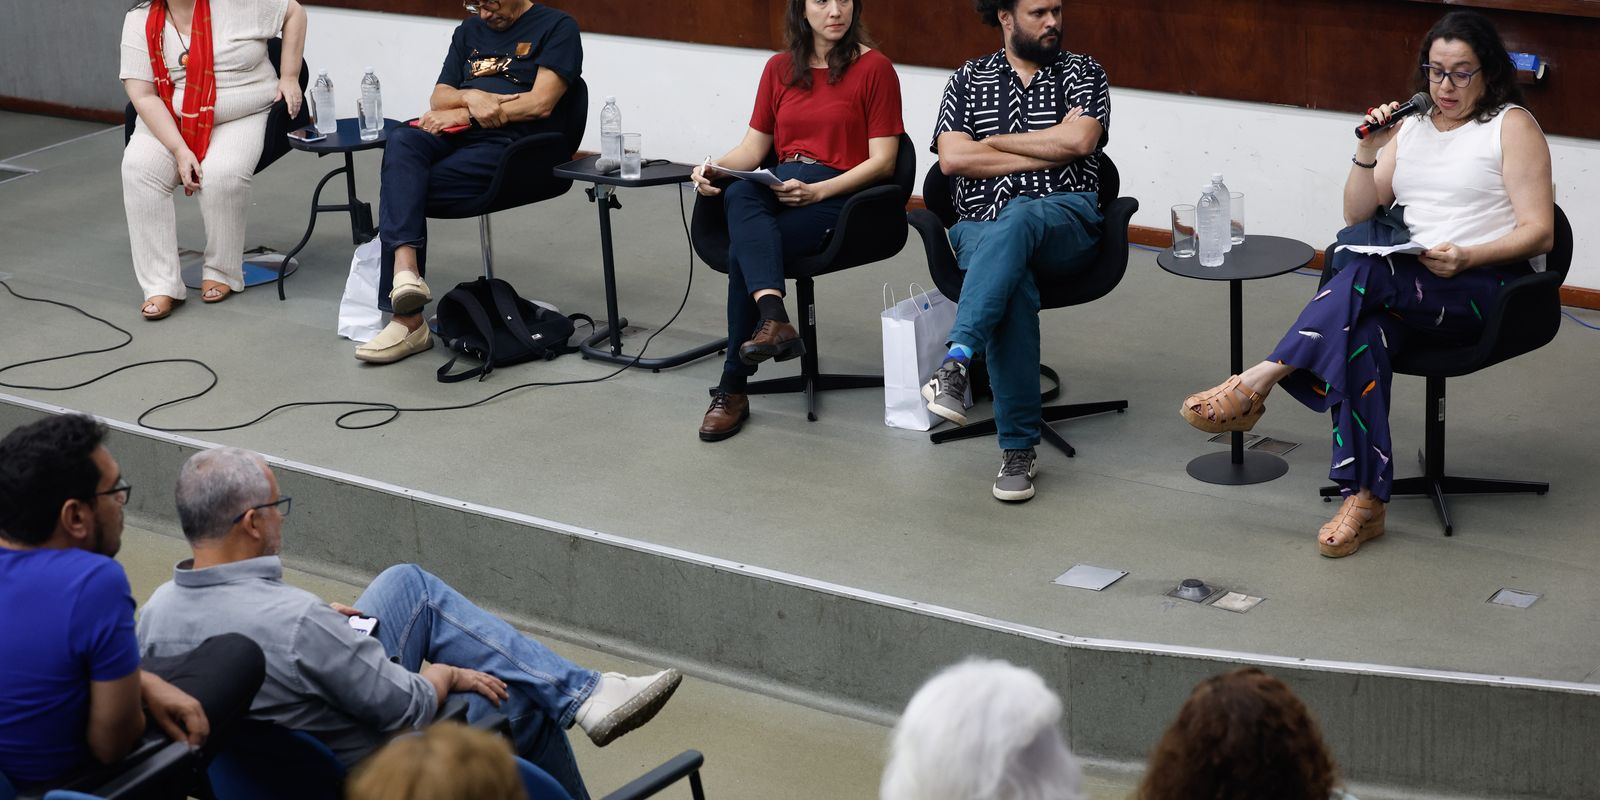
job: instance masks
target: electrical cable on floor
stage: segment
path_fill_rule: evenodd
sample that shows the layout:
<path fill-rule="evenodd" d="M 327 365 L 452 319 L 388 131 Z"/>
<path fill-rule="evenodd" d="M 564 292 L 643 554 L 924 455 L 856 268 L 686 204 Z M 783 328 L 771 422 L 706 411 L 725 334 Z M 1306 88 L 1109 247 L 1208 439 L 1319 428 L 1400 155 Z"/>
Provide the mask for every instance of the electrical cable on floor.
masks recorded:
<path fill-rule="evenodd" d="M 281 411 L 290 409 L 329 406 L 358 406 L 335 417 L 334 424 L 344 430 L 368 430 L 389 424 L 408 411 L 416 413 L 467 410 L 524 389 L 582 385 L 606 381 L 636 366 L 655 337 L 670 327 L 680 316 L 692 292 L 694 272 L 694 254 L 682 189 L 678 193 L 681 223 L 689 250 L 688 276 L 684 293 L 679 305 L 667 322 L 647 337 L 633 359 L 602 377 L 561 381 L 543 381 L 522 383 L 496 392 L 473 402 L 438 406 L 407 407 L 381 401 L 339 400 L 296 401 L 275 406 L 246 422 L 233 425 L 210 427 L 167 427 L 148 423 L 147 419 L 161 410 L 204 397 L 220 383 L 219 375 L 205 362 L 191 358 L 173 358 L 146 360 L 125 365 L 86 380 L 68 386 L 43 386 L 0 382 L 2 388 L 54 392 L 81 388 L 134 368 L 166 364 L 192 364 L 204 370 L 210 377 L 210 384 L 200 391 L 158 404 L 141 413 L 134 422 L 140 426 L 167 433 L 212 433 L 242 429 L 256 424 Z M 0 286 L 17 299 L 66 308 L 115 330 L 126 338 L 122 342 L 103 348 L 29 360 L 0 367 L 0 375 L 19 368 L 119 350 L 132 343 L 134 336 L 124 328 L 66 302 L 20 294 L 4 280 L 0 280 Z M 374 423 L 358 424 L 346 422 L 353 416 L 382 412 L 386 417 Z"/>

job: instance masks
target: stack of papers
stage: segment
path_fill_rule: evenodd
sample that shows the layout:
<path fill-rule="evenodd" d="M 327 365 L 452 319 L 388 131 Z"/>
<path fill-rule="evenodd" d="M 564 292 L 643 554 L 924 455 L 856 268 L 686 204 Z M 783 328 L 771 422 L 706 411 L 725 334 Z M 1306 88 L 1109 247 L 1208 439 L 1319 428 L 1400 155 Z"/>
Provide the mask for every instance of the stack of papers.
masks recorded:
<path fill-rule="evenodd" d="M 1385 257 L 1396 254 L 1420 254 L 1426 251 L 1427 247 L 1417 241 L 1409 241 L 1402 244 L 1389 246 L 1375 245 L 1339 245 L 1335 250 L 1345 250 L 1356 253 Z"/>

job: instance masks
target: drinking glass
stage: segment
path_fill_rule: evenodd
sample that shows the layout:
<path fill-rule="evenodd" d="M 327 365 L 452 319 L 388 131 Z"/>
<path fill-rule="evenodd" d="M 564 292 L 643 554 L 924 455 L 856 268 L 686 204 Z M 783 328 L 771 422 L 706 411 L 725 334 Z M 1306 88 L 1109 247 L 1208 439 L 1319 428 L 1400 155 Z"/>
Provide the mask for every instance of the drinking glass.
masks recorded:
<path fill-rule="evenodd" d="M 1196 217 L 1196 207 L 1190 203 L 1171 206 L 1172 254 L 1178 258 L 1190 258 L 1197 256 Z"/>
<path fill-rule="evenodd" d="M 621 177 L 626 180 L 636 180 L 641 177 L 642 169 L 642 135 L 638 133 L 622 133 L 622 140 Z"/>
<path fill-rule="evenodd" d="M 1230 197 L 1230 234 L 1231 244 L 1236 246 L 1245 243 L 1245 226 L 1244 195 L 1240 192 L 1231 192 Z"/>

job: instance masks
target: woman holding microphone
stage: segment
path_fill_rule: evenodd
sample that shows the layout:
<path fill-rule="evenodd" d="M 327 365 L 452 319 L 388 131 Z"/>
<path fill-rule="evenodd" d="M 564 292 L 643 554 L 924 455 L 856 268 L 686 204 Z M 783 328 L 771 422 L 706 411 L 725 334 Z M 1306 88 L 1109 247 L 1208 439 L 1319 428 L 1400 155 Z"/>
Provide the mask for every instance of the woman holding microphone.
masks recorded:
<path fill-rule="evenodd" d="M 1188 397 L 1179 411 L 1194 427 L 1211 432 L 1250 430 L 1265 410 L 1264 398 L 1276 384 L 1314 411 L 1331 411 L 1333 455 L 1330 477 L 1341 486 L 1344 500 L 1336 515 L 1317 532 L 1321 555 L 1342 558 L 1383 533 L 1393 474 L 1389 419 L 1392 357 L 1413 341 L 1469 343 L 1483 331 L 1482 312 L 1505 281 L 1540 268 L 1555 239 L 1550 149 L 1533 115 L 1521 105 L 1514 67 L 1498 33 L 1483 15 L 1461 10 L 1443 17 L 1422 40 L 1416 87 L 1428 93 L 1433 108 L 1370 134 L 1357 145 L 1342 197 L 1347 230 L 1339 238 L 1366 241 L 1363 226 L 1399 228 L 1427 249 L 1418 255 L 1353 256 L 1324 284 L 1268 358 L 1211 390 Z M 1400 104 L 1389 103 L 1369 111 L 1368 124 L 1386 124 Z"/>

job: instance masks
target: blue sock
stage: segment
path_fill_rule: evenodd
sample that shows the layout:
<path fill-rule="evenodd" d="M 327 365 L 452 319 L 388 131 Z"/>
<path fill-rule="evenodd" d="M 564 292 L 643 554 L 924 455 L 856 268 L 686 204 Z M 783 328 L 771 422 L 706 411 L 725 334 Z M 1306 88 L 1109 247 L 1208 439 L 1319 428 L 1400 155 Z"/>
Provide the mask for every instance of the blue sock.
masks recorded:
<path fill-rule="evenodd" d="M 963 364 L 969 363 L 974 352 L 971 348 L 958 343 L 950 343 L 950 349 L 945 360 L 955 360 Z"/>

